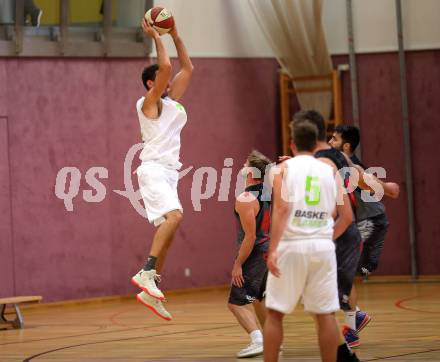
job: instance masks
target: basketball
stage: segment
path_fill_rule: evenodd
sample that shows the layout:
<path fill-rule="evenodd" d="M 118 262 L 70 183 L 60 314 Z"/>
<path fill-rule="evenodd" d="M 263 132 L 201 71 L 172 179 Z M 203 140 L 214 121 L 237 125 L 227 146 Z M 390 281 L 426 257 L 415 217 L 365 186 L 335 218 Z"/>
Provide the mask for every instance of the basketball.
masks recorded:
<path fill-rule="evenodd" d="M 146 21 L 161 35 L 168 33 L 174 26 L 174 19 L 170 11 L 165 8 L 161 7 L 154 7 L 146 12 L 145 17 Z"/>

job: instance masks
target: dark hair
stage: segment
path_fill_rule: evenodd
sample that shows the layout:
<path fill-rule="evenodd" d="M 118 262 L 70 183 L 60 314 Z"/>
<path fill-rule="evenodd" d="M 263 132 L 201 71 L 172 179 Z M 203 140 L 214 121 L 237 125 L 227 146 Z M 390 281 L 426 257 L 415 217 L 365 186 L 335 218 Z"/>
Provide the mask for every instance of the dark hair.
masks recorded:
<path fill-rule="evenodd" d="M 260 152 L 254 149 L 254 151 L 253 149 L 249 155 L 248 154 L 247 160 L 249 167 L 257 168 L 260 172 L 260 177 L 252 177 L 255 179 L 264 179 L 265 174 L 267 166 L 272 163 L 272 161 Z"/>
<path fill-rule="evenodd" d="M 293 117 L 294 121 L 302 121 L 307 120 L 314 124 L 317 127 L 318 133 L 317 137 L 319 141 L 326 141 L 326 125 L 323 117 L 318 111 L 314 110 L 306 110 L 298 112 Z"/>
<path fill-rule="evenodd" d="M 342 139 L 343 144 L 346 143 L 350 144 L 351 152 L 354 152 L 358 145 L 359 145 L 360 139 L 360 133 L 358 128 L 354 126 L 344 125 L 340 125 L 335 128 L 334 132 L 340 134 Z"/>
<path fill-rule="evenodd" d="M 145 67 L 142 73 L 142 82 L 143 84 L 147 90 L 149 89 L 147 83 L 148 80 L 154 81 L 156 77 L 156 72 L 158 71 L 159 67 L 159 65 L 157 64 L 152 64 L 151 66 Z"/>
<path fill-rule="evenodd" d="M 318 138 L 318 129 L 316 125 L 307 119 L 295 120 L 290 123 L 291 133 L 291 138 L 296 147 L 298 151 L 302 151 L 311 152 L 315 149 Z"/>

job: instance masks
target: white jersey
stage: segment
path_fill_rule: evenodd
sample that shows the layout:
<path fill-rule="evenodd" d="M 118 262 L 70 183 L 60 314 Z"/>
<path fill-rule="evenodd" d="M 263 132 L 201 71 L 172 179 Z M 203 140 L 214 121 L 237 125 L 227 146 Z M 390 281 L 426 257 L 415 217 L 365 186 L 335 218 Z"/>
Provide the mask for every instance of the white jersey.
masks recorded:
<path fill-rule="evenodd" d="M 335 179 L 332 167 L 308 155 L 301 155 L 290 159 L 285 162 L 286 166 L 282 189 L 283 199 L 291 204 L 291 209 L 286 228 L 281 239 L 283 241 L 300 241 L 306 239 L 332 239 L 334 222 L 332 214 L 336 206 L 337 185 Z"/>
<path fill-rule="evenodd" d="M 145 97 L 141 97 L 136 103 L 136 107 L 140 124 L 142 139 L 144 143 L 144 147 L 140 155 L 141 162 L 154 162 L 162 165 L 168 168 L 175 169 L 180 169 L 182 165 L 179 161 L 180 151 L 180 134 L 187 120 L 187 115 L 184 106 L 168 97 L 162 99 L 162 109 L 160 117 L 156 119 L 150 119 L 142 112 L 142 108 Z"/>

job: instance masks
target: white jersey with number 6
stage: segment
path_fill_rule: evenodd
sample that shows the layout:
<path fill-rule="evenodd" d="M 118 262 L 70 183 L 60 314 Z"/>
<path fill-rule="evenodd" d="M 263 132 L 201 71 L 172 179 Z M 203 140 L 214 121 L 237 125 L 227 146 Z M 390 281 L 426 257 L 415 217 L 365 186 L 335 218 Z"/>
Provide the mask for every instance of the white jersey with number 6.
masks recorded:
<path fill-rule="evenodd" d="M 300 155 L 285 161 L 286 165 L 282 188 L 282 198 L 292 204 L 291 212 L 284 232 L 281 241 L 299 241 L 307 239 L 332 239 L 334 222 L 332 215 L 336 205 L 337 187 L 332 167 L 318 160 L 312 156 L 306 155 Z"/>

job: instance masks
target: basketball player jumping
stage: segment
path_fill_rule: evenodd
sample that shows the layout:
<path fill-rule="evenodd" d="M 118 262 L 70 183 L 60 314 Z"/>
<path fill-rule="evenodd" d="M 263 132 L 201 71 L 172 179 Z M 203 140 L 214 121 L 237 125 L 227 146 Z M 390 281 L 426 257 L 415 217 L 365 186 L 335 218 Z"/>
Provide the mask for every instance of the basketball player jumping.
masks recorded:
<path fill-rule="evenodd" d="M 295 156 L 281 164 L 273 182 L 273 202 L 272 229 L 268 261 L 269 272 L 266 294 L 266 304 L 268 312 L 264 328 L 264 362 L 276 362 L 283 336 L 283 316 L 292 312 L 301 297 L 304 305 L 304 309 L 313 315 L 317 323 L 318 339 L 323 362 L 348 361 L 358 361 L 356 355 L 351 352 L 345 343 L 341 341 L 338 325 L 334 313 L 339 309 L 335 247 L 333 240 L 339 237 L 352 222 L 352 213 L 348 196 L 343 192 L 342 181 L 337 171 L 327 164 L 316 159 L 313 153 L 317 144 L 318 128 L 308 120 L 296 120 L 291 123 L 292 150 Z M 335 223 L 333 217 L 336 211 L 337 217 Z"/>
<path fill-rule="evenodd" d="M 187 120 L 187 116 L 184 107 L 178 101 L 184 94 L 189 84 L 193 70 L 193 66 L 175 26 L 170 33 L 176 48 L 181 69 L 170 83 L 172 72 L 171 62 L 160 37 L 157 31 L 143 19 L 142 26 L 143 32 L 154 40 L 157 53 L 157 64 L 150 65 L 143 70 L 142 81 L 146 89 L 146 94 L 137 101 L 136 108 L 140 124 L 144 147 L 140 155 L 141 164 L 137 170 L 139 184 L 149 221 L 157 227 L 146 264 L 131 280 L 137 286 L 143 290 L 137 296 L 137 300 L 143 304 L 165 320 L 172 320 L 171 316 L 161 302 L 166 298 L 156 284 L 160 279 L 158 273 L 162 269 L 165 257 L 183 217 L 183 210 L 177 194 L 178 171 L 182 165 L 179 161 L 180 149 L 180 133 Z"/>
<path fill-rule="evenodd" d="M 238 224 L 237 241 L 239 249 L 232 271 L 232 284 L 229 298 L 228 307 L 241 325 L 249 335 L 251 341 L 249 345 L 237 353 L 237 358 L 252 357 L 263 353 L 263 338 L 260 326 L 264 325 L 266 310 L 262 301 L 265 290 L 267 271 L 265 257 L 267 253 L 269 242 L 270 216 L 270 196 L 265 188 L 263 183 L 267 169 L 271 161 L 258 151 L 253 150 L 248 157 L 244 167 L 241 171 L 242 175 L 246 180 L 246 187 L 244 192 L 237 197 L 234 210 Z M 253 304 L 254 310 L 250 308 Z"/>

